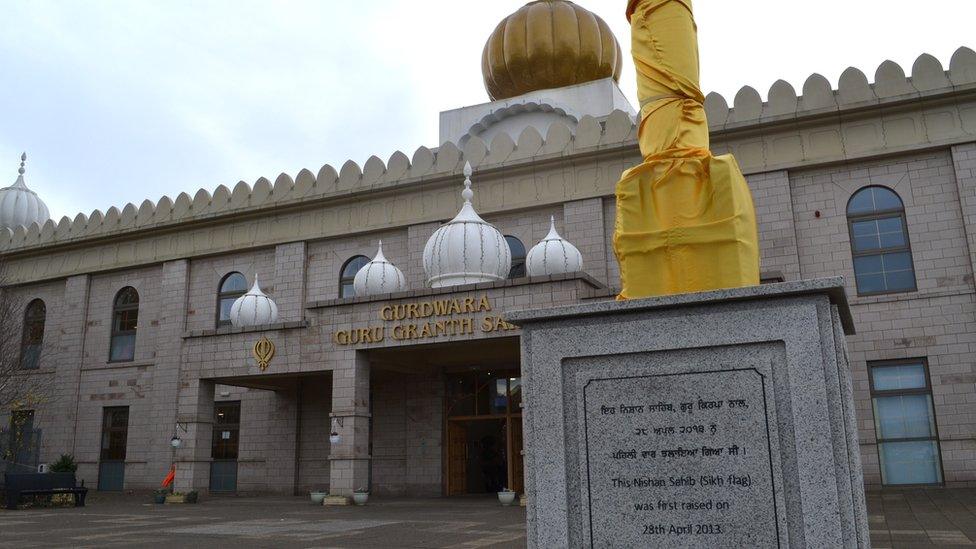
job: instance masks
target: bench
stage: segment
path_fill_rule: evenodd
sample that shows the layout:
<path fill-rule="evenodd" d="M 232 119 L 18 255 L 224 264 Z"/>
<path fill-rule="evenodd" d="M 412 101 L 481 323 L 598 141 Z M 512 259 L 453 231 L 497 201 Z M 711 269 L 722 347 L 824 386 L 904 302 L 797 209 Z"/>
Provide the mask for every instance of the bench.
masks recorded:
<path fill-rule="evenodd" d="M 6 509 L 14 510 L 23 496 L 72 494 L 74 498 L 76 507 L 84 507 L 88 489 L 83 486 L 76 486 L 76 478 L 74 473 L 5 473 L 5 489 Z"/>

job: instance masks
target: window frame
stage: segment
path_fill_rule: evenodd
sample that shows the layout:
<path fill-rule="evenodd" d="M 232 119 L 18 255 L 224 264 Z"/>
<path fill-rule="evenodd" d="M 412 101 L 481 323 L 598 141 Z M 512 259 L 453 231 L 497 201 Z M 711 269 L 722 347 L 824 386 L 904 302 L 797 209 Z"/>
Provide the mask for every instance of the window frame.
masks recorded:
<path fill-rule="evenodd" d="M 127 458 L 128 435 L 129 425 L 131 418 L 131 413 L 130 406 L 111 406 L 102 408 L 103 413 L 103 417 L 99 450 L 99 462 L 125 462 Z M 111 443 L 107 449 L 104 442 L 108 434 L 111 441 L 111 433 L 123 433 L 122 458 L 112 457 L 107 457 L 111 450 Z M 110 416 L 115 413 L 124 411 L 126 419 L 126 423 L 125 427 L 115 427 L 111 425 Z"/>
<path fill-rule="evenodd" d="M 356 254 L 347 259 L 341 266 L 338 288 L 338 299 L 348 299 L 357 297 L 354 287 L 353 290 L 352 295 L 343 295 L 343 288 L 347 286 L 353 286 L 354 281 L 359 269 L 350 275 L 346 275 L 346 271 L 353 262 L 361 258 L 365 259 L 367 263 L 371 261 L 370 257 L 360 254 Z"/>
<path fill-rule="evenodd" d="M 221 318 L 221 311 L 222 313 L 221 303 L 226 299 L 234 298 L 235 300 L 248 292 L 247 288 L 248 284 L 247 277 L 242 273 L 238 271 L 233 271 L 228 273 L 220 279 L 216 296 L 215 325 L 218 328 L 233 325 L 229 317 L 227 320 Z M 236 290 L 230 291 L 224 291 L 223 287 L 228 280 L 235 275 L 239 275 L 245 280 L 244 289 L 240 291 Z"/>
<path fill-rule="evenodd" d="M 926 486 L 945 486 L 945 473 L 940 434 L 931 381 L 930 370 L 927 358 L 910 358 L 905 359 L 874 361 L 867 361 L 867 367 L 871 401 L 871 405 L 875 434 L 876 449 L 878 453 L 879 463 L 879 472 L 884 486 L 899 487 Z M 886 484 L 883 469 L 881 465 L 881 451 L 883 443 L 916 442 L 926 442 L 935 441 L 940 475 L 940 482 L 925 484 Z M 892 439 L 881 438 L 878 426 L 875 398 L 905 396 L 909 395 L 928 395 L 932 413 L 933 435 L 929 437 L 916 437 Z M 925 386 L 920 388 L 884 390 L 876 390 L 873 372 L 875 368 L 895 367 L 903 365 L 921 365 L 923 369 Z"/>
<path fill-rule="evenodd" d="M 139 310 L 141 303 L 141 297 L 137 289 L 132 286 L 125 286 L 118 291 L 113 300 L 112 312 L 111 317 L 109 351 L 108 363 L 118 363 L 131 362 L 135 361 L 136 345 L 138 338 Z M 113 359 L 113 353 L 114 343 L 117 337 L 129 336 L 130 335 L 134 336 L 132 358 Z M 116 318 L 119 312 L 126 312 L 129 311 L 136 311 L 136 328 L 131 330 L 117 330 L 116 325 Z M 119 305 L 119 300 L 126 290 L 131 290 L 135 293 L 136 299 L 136 304 L 131 304 Z"/>
<path fill-rule="evenodd" d="M 40 369 L 40 353 L 42 352 L 46 327 L 46 303 L 40 298 L 36 298 L 31 300 L 25 308 L 23 317 L 20 352 L 19 367 L 23 370 L 35 370 Z M 39 321 L 40 325 L 40 341 L 36 344 L 39 348 L 35 363 L 32 367 L 28 367 L 25 363 L 26 353 L 28 345 L 33 345 L 27 341 L 31 332 L 30 327 L 32 321 Z M 31 318 L 32 309 L 37 303 L 44 309 L 41 314 Z"/>
<path fill-rule="evenodd" d="M 214 417 L 212 433 L 211 458 L 215 461 L 238 461 L 240 454 L 240 435 L 241 425 L 242 403 L 241 399 L 231 401 L 216 401 L 214 404 Z M 219 433 L 222 431 L 236 431 L 236 437 L 233 443 L 233 458 L 226 457 L 229 445 L 223 444 Z M 237 422 L 221 422 L 220 413 L 222 409 L 226 410 L 231 409 L 236 410 L 237 418 Z M 220 454 L 225 457 L 216 457 Z"/>
<path fill-rule="evenodd" d="M 860 188 L 854 192 L 848 200 L 845 212 L 848 227 L 849 241 L 852 254 L 852 268 L 854 272 L 854 284 L 858 296 L 872 296 L 918 292 L 918 280 L 911 243 L 910 232 L 908 228 L 907 217 L 903 199 L 897 192 L 890 188 L 882 185 L 869 185 Z M 856 260 L 861 257 L 879 256 L 897 253 L 908 253 L 913 282 L 911 288 L 893 290 L 889 289 L 870 292 L 861 290 L 857 280 Z M 862 251 L 856 250 L 855 243 L 854 224 L 867 221 L 876 221 L 897 217 L 901 220 L 905 241 L 905 245 L 901 246 Z M 896 197 L 901 205 L 899 208 L 891 208 L 865 213 L 850 213 L 851 202 L 861 193 L 875 188 L 889 191 Z"/>
<path fill-rule="evenodd" d="M 511 260 L 511 266 L 509 272 L 506 277 L 507 280 L 511 280 L 528 277 L 527 264 L 527 260 L 528 250 L 521 239 L 514 235 L 503 235 L 507 246 L 509 247 Z M 512 249 L 509 239 L 513 239 L 519 242 L 523 251 L 522 255 L 518 259 L 518 263 L 516 263 L 516 257 Z M 515 271 L 520 268 L 522 273 L 517 276 L 514 275 Z"/>

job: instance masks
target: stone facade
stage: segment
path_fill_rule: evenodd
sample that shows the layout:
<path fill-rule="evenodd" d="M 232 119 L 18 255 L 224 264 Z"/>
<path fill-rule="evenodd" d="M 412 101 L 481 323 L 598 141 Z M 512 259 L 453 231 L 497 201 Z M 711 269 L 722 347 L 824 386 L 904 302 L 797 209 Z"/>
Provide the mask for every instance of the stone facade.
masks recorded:
<path fill-rule="evenodd" d="M 473 136 L 460 149 L 452 143 L 406 155 L 309 172 L 188 195 L 12 231 L 0 230 L 0 254 L 9 284 L 4 293 L 23 304 L 40 297 L 47 305 L 44 358 L 34 375 L 55 377 L 51 401 L 36 410 L 35 427 L 43 429 L 42 461 L 72 452 L 82 464 L 78 474 L 92 486 L 98 482 L 103 409 L 113 406 L 129 406 L 125 487 L 149 490 L 177 463 L 177 488 L 207 489 L 212 458 L 214 402 L 241 401 L 238 491 L 293 493 L 321 487 L 343 495 L 366 485 L 379 493 L 445 494 L 444 368 L 434 361 L 442 357 L 478 365 L 489 356 L 517 366 L 518 354 L 491 355 L 517 339 L 520 333 L 493 320 L 507 309 L 551 306 L 612 298 L 620 274 L 613 252 L 614 186 L 623 170 L 639 162 L 634 118 L 620 110 L 600 119 L 584 116 L 571 128 L 558 124 L 514 136 L 498 132 L 488 144 Z M 849 341 L 865 480 L 870 487 L 882 484 L 868 365 L 897 359 L 924 359 L 928 367 L 944 480 L 947 485 L 976 485 L 976 63 L 976 53 L 960 49 L 947 73 L 921 58 L 910 77 L 885 64 L 871 86 L 862 73 L 845 73 L 839 90 L 830 90 L 823 77 L 811 77 L 801 95 L 778 83 L 764 104 L 751 88 L 740 93 L 731 110 L 720 96 L 708 97 L 715 153 L 735 152 L 753 190 L 759 218 L 764 279 L 789 281 L 844 275 L 857 332 Z M 513 280 L 493 285 L 425 290 L 421 253 L 429 235 L 459 210 L 462 165 L 474 164 L 475 205 L 485 219 L 530 247 L 545 235 L 552 215 L 562 235 L 582 251 L 585 275 Z M 857 295 L 846 209 L 853 192 L 872 184 L 894 189 L 904 203 L 918 290 L 874 296 Z M 393 324 L 379 318 L 383 307 L 444 299 L 477 300 L 487 297 L 492 310 L 454 315 L 472 320 L 454 335 L 394 339 Z M 278 324 L 244 330 L 216 326 L 217 288 L 224 275 L 235 271 L 258 278 L 281 310 Z M 387 258 L 403 270 L 411 290 L 403 294 L 338 300 L 340 269 L 355 254 L 372 257 L 381 238 Z M 108 361 L 113 298 L 128 285 L 141 295 L 135 357 L 130 363 Z M 384 340 L 340 344 L 336 333 L 385 326 Z M 274 342 L 277 352 L 266 372 L 259 368 L 250 351 L 262 336 Z M 341 437 L 339 445 L 328 444 L 333 427 Z M 174 434 L 183 442 L 178 450 L 169 445 Z"/>

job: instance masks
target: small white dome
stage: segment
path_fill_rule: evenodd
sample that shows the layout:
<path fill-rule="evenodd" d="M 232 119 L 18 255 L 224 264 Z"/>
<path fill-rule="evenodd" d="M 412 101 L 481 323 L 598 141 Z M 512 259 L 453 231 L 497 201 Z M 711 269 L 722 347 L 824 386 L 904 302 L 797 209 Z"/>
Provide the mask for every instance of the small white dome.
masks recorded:
<path fill-rule="evenodd" d="M 382 250 L 382 241 L 380 241 L 378 251 L 374 259 L 362 267 L 354 277 L 354 288 L 357 296 L 367 296 L 394 293 L 407 290 L 407 284 L 402 271 L 386 259 Z"/>
<path fill-rule="evenodd" d="M 493 226 L 481 219 L 470 202 L 474 195 L 471 189 L 471 167 L 468 162 L 464 167 L 465 188 L 462 194 L 464 204 L 456 217 L 438 229 L 427 242 L 423 257 L 428 286 L 434 288 L 498 281 L 506 279 L 511 268 L 511 251 L 503 235 Z"/>
<path fill-rule="evenodd" d="M 260 290 L 257 275 L 251 289 L 245 294 L 237 299 L 233 304 L 230 311 L 230 319 L 233 326 L 238 328 L 268 325 L 276 322 L 278 317 L 278 311 L 276 303 Z"/>
<path fill-rule="evenodd" d="M 26 152 L 21 157 L 21 162 L 16 181 L 12 186 L 0 189 L 0 228 L 4 227 L 12 229 L 19 226 L 28 227 L 35 222 L 40 226 L 49 220 L 49 211 L 46 205 L 35 193 L 26 186 L 24 178 L 26 157 Z"/>
<path fill-rule="evenodd" d="M 542 276 L 566 273 L 574 273 L 582 270 L 582 256 L 579 250 L 572 244 L 561 237 L 556 230 L 553 216 L 549 234 L 528 252 L 526 259 L 526 265 L 529 276 Z"/>

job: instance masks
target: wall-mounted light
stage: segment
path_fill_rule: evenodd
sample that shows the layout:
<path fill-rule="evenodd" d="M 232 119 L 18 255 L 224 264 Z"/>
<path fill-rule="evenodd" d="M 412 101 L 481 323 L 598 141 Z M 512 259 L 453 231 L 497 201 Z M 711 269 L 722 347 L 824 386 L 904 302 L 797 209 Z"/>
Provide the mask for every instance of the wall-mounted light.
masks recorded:
<path fill-rule="evenodd" d="M 343 422 L 341 418 L 332 417 L 332 427 L 329 439 L 331 445 L 337 445 L 341 443 L 342 438 L 338 432 L 338 428 L 342 426 Z"/>
<path fill-rule="evenodd" d="M 174 429 L 174 434 L 171 439 L 170 444 L 173 449 L 179 449 L 182 445 L 182 441 L 179 436 L 179 432 L 188 433 L 186 423 L 180 422 L 178 420 Z"/>

